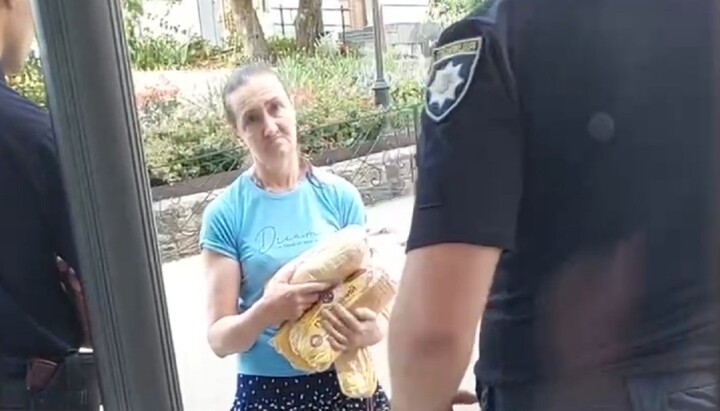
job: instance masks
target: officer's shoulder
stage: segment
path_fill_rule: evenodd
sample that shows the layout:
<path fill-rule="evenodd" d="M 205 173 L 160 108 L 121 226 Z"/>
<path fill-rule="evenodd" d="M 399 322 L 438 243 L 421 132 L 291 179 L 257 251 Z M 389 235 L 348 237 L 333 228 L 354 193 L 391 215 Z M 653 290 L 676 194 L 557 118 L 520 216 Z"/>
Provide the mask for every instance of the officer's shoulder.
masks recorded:
<path fill-rule="evenodd" d="M 451 43 L 471 38 L 494 36 L 495 33 L 503 31 L 508 18 L 509 11 L 516 0 L 485 0 L 464 17 L 442 30 L 435 47 L 442 47 Z"/>
<path fill-rule="evenodd" d="M 49 148 L 54 146 L 54 139 L 52 133 L 52 127 L 49 115 L 46 111 L 30 100 L 21 95 L 6 84 L 0 81 L 0 131 L 0 143 L 8 139 L 12 139 L 12 145 L 16 147 L 20 144 L 30 149 L 37 148 Z"/>
<path fill-rule="evenodd" d="M 513 94 L 512 76 L 504 72 L 505 68 L 507 41 L 508 4 L 514 0 L 486 0 L 468 16 L 452 24 L 442 32 L 429 57 L 429 67 L 425 97 L 425 115 L 432 121 L 441 122 L 466 103 L 468 95 L 478 95 L 469 91 L 474 87 L 477 76 L 485 76 L 483 82 L 492 81 L 502 86 L 498 90 L 504 89 Z"/>

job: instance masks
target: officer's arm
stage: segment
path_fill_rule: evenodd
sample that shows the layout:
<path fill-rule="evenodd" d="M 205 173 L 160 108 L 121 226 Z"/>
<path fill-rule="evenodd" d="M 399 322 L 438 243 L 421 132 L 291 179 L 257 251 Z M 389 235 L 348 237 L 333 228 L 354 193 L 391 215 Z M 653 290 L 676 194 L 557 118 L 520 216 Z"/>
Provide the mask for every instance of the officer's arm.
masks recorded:
<path fill-rule="evenodd" d="M 48 121 L 46 134 L 38 138 L 37 150 L 40 158 L 39 164 L 43 176 L 42 185 L 45 202 L 44 206 L 51 231 L 50 235 L 56 253 L 72 267 L 75 271 L 79 273 L 79 258 L 73 233 L 71 216 L 69 208 L 69 200 L 66 188 L 66 183 L 62 177 L 62 172 L 54 136 Z"/>
<path fill-rule="evenodd" d="M 392 387 L 393 411 L 435 411 L 447 409 L 468 366 L 479 320 L 483 312 L 495 269 L 502 250 L 512 247 L 521 191 L 522 138 L 512 80 L 502 49 L 491 31 L 473 21 L 462 21 L 449 28 L 440 40 L 429 79 L 421 142 L 418 149 L 419 176 L 405 268 L 391 319 L 389 334 L 389 357 Z"/>
<path fill-rule="evenodd" d="M 79 257 L 77 250 L 75 238 L 73 234 L 72 223 L 69 207 L 68 196 L 64 185 L 61 178 L 57 178 L 57 184 L 54 188 L 52 197 L 57 199 L 54 211 L 56 218 L 55 234 L 57 254 L 68 263 L 68 265 L 74 269 L 76 273 L 80 274 Z"/>

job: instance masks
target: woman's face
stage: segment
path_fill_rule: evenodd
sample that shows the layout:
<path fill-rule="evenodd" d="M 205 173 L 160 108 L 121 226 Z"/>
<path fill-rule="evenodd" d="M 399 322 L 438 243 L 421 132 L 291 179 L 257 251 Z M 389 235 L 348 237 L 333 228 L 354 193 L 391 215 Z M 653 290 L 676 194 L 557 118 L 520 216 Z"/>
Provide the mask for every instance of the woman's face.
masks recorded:
<path fill-rule="evenodd" d="M 249 148 L 256 159 L 262 162 L 272 162 L 283 158 L 288 155 L 295 155 L 297 143 L 296 128 L 296 114 L 293 106 L 281 82 L 273 74 L 261 74 L 253 77 L 245 84 L 233 92 L 229 97 L 229 102 L 234 111 L 236 119 L 235 129 L 238 137 L 242 139 Z"/>

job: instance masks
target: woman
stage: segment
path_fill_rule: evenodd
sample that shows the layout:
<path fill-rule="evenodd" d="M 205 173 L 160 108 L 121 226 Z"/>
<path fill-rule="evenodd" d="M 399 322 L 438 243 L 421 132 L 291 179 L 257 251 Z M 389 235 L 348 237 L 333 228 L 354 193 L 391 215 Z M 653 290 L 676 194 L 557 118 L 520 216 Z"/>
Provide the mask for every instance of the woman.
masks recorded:
<path fill-rule="evenodd" d="M 389 409 L 387 397 L 379 386 L 372 400 L 359 400 L 346 397 L 340 391 L 334 370 L 310 375 L 295 369 L 269 344 L 279 324 L 296 319 L 318 299 L 325 286 L 318 284 L 288 285 L 293 269 L 280 269 L 325 236 L 351 224 L 365 224 L 364 208 L 358 190 L 343 178 L 315 169 L 299 155 L 296 131 L 296 114 L 288 93 L 271 67 L 257 63 L 243 67 L 233 74 L 224 91 L 226 117 L 238 137 L 248 147 L 254 165 L 238 177 L 205 211 L 201 233 L 201 244 L 208 286 L 209 344 L 218 357 L 238 353 L 238 385 L 233 410 L 345 410 L 373 408 L 380 411 Z M 330 335 L 329 342 L 337 351 L 350 350 L 372 345 L 382 340 L 383 334 L 374 313 L 365 311 L 353 313 L 339 307 L 326 313 L 324 325 Z M 274 280 L 263 293 L 263 288 L 270 278 Z"/>

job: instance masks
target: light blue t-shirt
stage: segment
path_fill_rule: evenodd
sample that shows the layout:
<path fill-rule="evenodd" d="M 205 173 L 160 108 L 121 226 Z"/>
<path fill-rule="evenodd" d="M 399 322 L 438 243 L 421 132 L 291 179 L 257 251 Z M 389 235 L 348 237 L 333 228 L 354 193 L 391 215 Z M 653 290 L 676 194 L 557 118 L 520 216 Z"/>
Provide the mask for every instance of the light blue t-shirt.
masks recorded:
<path fill-rule="evenodd" d="M 204 213 L 200 239 L 201 247 L 237 260 L 242 267 L 242 277 L 239 306 L 240 311 L 245 310 L 261 297 L 265 284 L 279 268 L 311 247 L 326 236 L 352 224 L 366 225 L 366 218 L 363 204 L 359 191 L 345 179 L 322 170 L 314 169 L 312 177 L 306 178 L 293 191 L 282 193 L 272 193 L 259 188 L 252 180 L 250 171 L 243 173 L 219 196 L 209 204 Z M 295 368 L 269 344 L 278 328 L 272 327 L 263 331 L 259 338 L 249 350 L 238 355 L 238 372 L 242 374 L 264 376 L 293 376 L 305 374 Z"/>

